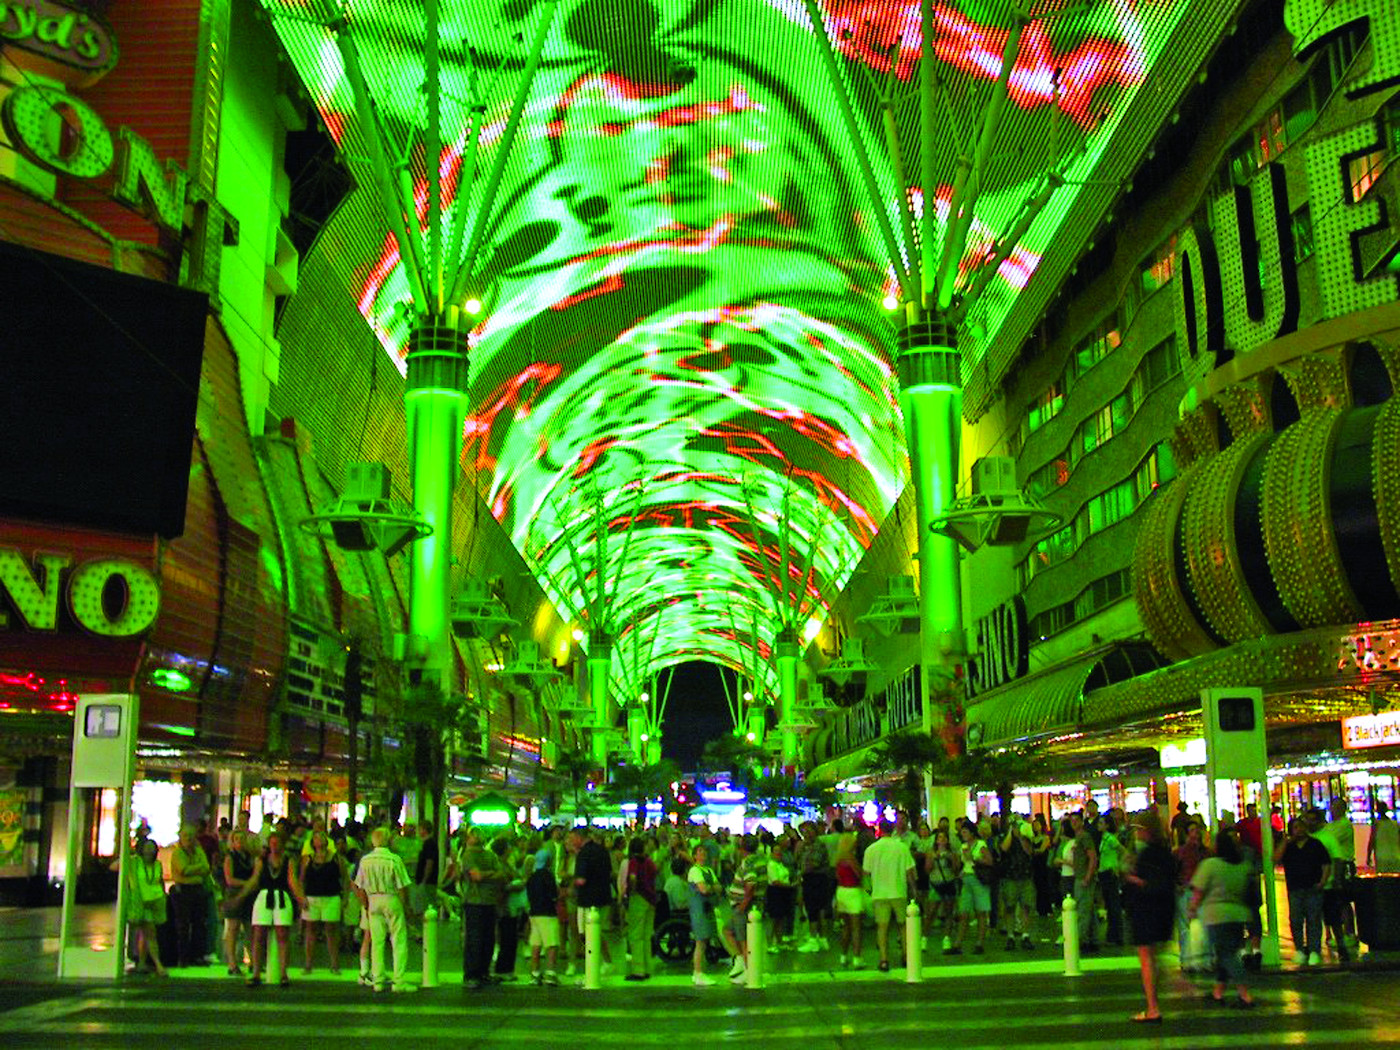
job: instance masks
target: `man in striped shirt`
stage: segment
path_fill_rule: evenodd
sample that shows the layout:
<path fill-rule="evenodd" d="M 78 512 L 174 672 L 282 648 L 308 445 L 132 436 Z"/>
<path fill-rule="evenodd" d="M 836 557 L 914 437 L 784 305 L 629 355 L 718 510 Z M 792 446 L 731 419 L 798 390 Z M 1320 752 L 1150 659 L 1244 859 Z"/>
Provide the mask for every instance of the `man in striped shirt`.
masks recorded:
<path fill-rule="evenodd" d="M 371 835 L 372 849 L 361 858 L 353 884 L 369 917 L 372 960 L 372 980 L 376 991 L 384 991 L 388 985 L 385 974 L 386 934 L 392 945 L 393 960 L 392 987 L 393 992 L 414 992 L 417 987 L 407 983 L 406 976 L 408 949 L 405 910 L 408 890 L 412 883 L 402 859 L 388 848 L 391 832 L 386 828 L 376 828 Z"/>

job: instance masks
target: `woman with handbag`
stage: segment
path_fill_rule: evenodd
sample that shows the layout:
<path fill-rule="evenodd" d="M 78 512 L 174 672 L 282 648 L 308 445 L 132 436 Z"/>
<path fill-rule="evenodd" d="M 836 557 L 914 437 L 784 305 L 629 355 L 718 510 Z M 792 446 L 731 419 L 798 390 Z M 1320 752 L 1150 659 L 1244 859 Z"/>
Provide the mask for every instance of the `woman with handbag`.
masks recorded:
<path fill-rule="evenodd" d="M 239 933 L 247 942 L 251 937 L 252 899 L 242 893 L 254 875 L 255 860 L 248 850 L 247 835 L 241 829 L 234 829 L 229 835 L 228 850 L 223 863 L 225 894 L 220 910 L 224 920 L 224 954 L 228 975 L 239 976 L 242 972 L 239 962 Z"/>

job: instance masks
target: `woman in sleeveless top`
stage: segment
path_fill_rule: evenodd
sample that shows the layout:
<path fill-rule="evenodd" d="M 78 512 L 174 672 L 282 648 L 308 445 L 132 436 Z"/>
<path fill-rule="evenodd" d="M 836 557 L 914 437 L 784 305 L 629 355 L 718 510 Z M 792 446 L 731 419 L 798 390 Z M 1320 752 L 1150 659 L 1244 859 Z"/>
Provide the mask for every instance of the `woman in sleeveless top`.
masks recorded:
<path fill-rule="evenodd" d="M 311 974 L 316 941 L 323 929 L 328 951 L 331 974 L 338 974 L 339 936 L 342 896 L 346 882 L 344 862 L 340 855 L 332 853 L 328 835 L 324 830 L 316 829 L 310 837 L 311 852 L 301 858 L 301 882 L 306 895 L 306 907 L 304 913 L 304 973 Z"/>
<path fill-rule="evenodd" d="M 226 897 L 223 908 L 225 961 L 229 975 L 240 975 L 238 940 L 240 932 L 249 938 L 253 903 L 251 896 L 243 896 L 242 891 L 254 877 L 255 859 L 249 854 L 245 832 L 236 829 L 230 833 L 228 852 L 224 859 L 223 870 Z"/>
<path fill-rule="evenodd" d="M 130 866 L 125 907 L 128 922 L 137 928 L 137 967 L 148 958 L 157 977 L 168 976 L 160 958 L 156 931 L 167 919 L 166 900 L 162 867 L 157 857 L 157 846 L 153 840 L 143 839 L 137 847 Z"/>
<path fill-rule="evenodd" d="M 240 897 L 253 895 L 252 925 L 253 933 L 252 971 L 247 983 L 251 986 L 261 985 L 261 972 L 264 965 L 267 933 L 269 926 L 275 930 L 279 951 L 280 982 L 284 987 L 290 984 L 287 974 L 289 931 L 295 916 L 296 903 L 306 904 L 295 869 L 285 849 L 282 832 L 274 832 L 268 837 L 266 854 L 255 863 L 254 872 Z"/>

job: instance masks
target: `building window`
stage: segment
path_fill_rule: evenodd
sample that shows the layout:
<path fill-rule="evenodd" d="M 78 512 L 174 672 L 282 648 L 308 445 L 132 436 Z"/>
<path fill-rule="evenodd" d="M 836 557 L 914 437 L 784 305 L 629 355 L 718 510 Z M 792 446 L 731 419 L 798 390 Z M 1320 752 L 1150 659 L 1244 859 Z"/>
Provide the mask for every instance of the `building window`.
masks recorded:
<path fill-rule="evenodd" d="M 1031 620 L 1030 627 L 1032 637 L 1037 637 L 1042 641 L 1071 625 L 1074 620 L 1074 602 L 1068 602 L 1043 611 Z"/>
<path fill-rule="evenodd" d="M 1142 376 L 1144 393 L 1150 393 L 1180 374 L 1181 369 L 1180 360 L 1176 349 L 1174 336 L 1169 336 L 1148 351 L 1139 367 L 1138 374 Z"/>
<path fill-rule="evenodd" d="M 1348 179 L 1350 186 L 1351 199 L 1353 203 L 1360 202 L 1385 171 L 1387 158 L 1386 151 L 1382 150 L 1351 159 L 1348 163 Z"/>
<path fill-rule="evenodd" d="M 1071 385 L 1121 345 L 1122 340 L 1120 315 L 1115 310 L 1080 341 L 1070 356 L 1066 372 L 1067 385 Z"/>
<path fill-rule="evenodd" d="M 1168 283 L 1174 277 L 1177 237 L 1174 233 L 1166 242 L 1157 248 L 1141 267 L 1139 275 L 1139 285 L 1144 297 L 1151 294 Z"/>
<path fill-rule="evenodd" d="M 1056 382 L 1047 389 L 1032 403 L 1028 415 L 1028 434 L 1033 433 L 1046 423 L 1057 415 L 1063 406 L 1064 399 L 1060 383 Z"/>

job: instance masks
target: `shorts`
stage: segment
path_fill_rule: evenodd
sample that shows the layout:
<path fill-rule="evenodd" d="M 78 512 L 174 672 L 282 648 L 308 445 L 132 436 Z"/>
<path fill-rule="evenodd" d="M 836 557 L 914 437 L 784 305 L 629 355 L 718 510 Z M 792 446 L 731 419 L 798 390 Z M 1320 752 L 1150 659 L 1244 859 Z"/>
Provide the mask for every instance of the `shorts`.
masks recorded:
<path fill-rule="evenodd" d="M 533 948 L 537 947 L 547 949 L 560 947 L 560 924 L 557 916 L 537 916 L 531 915 L 529 919 L 529 947 Z"/>
<path fill-rule="evenodd" d="M 904 918 L 908 901 L 904 898 L 880 898 L 872 900 L 872 911 L 877 924 L 885 924 L 892 920 L 897 922 Z"/>
<path fill-rule="evenodd" d="M 736 942 L 741 945 L 746 942 L 747 932 L 747 912 L 736 908 L 730 910 L 727 917 L 727 925 Z"/>
<path fill-rule="evenodd" d="M 861 915 L 864 911 L 864 890 L 860 887 L 848 887 L 838 886 L 835 899 L 835 910 L 837 914 L 852 915 Z"/>
<path fill-rule="evenodd" d="M 255 896 L 252 914 L 252 926 L 292 927 L 295 920 L 295 901 L 290 893 L 265 890 L 260 890 Z"/>
<path fill-rule="evenodd" d="M 1001 905 L 1008 907 L 1022 906 L 1031 908 L 1035 906 L 1036 899 L 1034 883 L 1029 879 L 1006 879 L 1001 882 L 999 891 Z"/>
<path fill-rule="evenodd" d="M 961 913 L 970 914 L 989 914 L 991 910 L 990 887 L 980 882 L 975 875 L 964 875 L 961 880 L 958 908 Z"/>
<path fill-rule="evenodd" d="M 308 896 L 303 918 L 308 922 L 316 922 L 339 923 L 341 919 L 341 898 L 337 896 Z"/>

